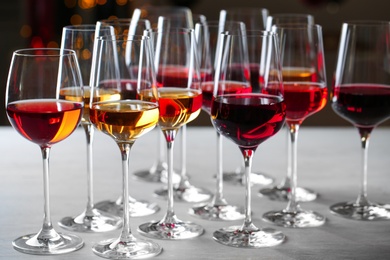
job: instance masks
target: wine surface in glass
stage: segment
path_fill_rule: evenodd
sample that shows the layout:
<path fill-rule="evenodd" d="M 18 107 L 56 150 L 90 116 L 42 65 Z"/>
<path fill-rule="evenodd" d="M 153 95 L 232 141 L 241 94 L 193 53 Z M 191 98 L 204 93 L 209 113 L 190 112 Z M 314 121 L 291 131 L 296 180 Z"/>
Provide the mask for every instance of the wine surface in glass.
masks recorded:
<path fill-rule="evenodd" d="M 30 99 L 32 100 L 27 100 L 12 102 L 7 105 L 7 113 L 10 119 L 12 126 L 23 136 L 29 140 L 41 146 L 54 144 L 68 137 L 76 128 L 80 120 L 83 108 L 82 104 L 64 100 L 50 99 Z"/>
<path fill-rule="evenodd" d="M 136 140 L 137 138 L 153 129 L 158 121 L 159 113 L 157 104 L 133 100 L 121 100 L 119 101 L 111 101 L 94 103 L 90 110 L 90 120 L 96 127 L 98 129 L 104 133 L 112 137 L 117 141 L 123 141 Z"/>
<path fill-rule="evenodd" d="M 285 102 L 276 96 L 261 94 L 255 94 L 237 94 L 217 96 L 213 101 L 212 106 L 212 121 L 217 130 L 223 135 L 228 138 L 241 147 L 256 149 L 258 145 L 278 132 L 284 123 L 285 115 Z"/>
<path fill-rule="evenodd" d="M 358 127 L 369 127 L 376 126 L 390 117 L 390 85 L 370 84 L 350 84 L 348 85 L 343 85 L 334 89 L 334 101 L 332 103 L 332 107 L 336 113 Z"/>

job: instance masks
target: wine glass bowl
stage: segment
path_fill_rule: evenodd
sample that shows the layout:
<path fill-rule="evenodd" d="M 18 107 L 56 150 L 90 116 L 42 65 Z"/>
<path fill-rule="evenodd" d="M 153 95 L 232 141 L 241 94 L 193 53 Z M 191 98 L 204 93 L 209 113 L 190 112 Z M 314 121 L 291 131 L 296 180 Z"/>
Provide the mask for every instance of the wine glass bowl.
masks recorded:
<path fill-rule="evenodd" d="M 13 247 L 18 251 L 29 254 L 50 255 L 68 253 L 80 249 L 84 244 L 83 240 L 78 236 L 71 234 L 65 234 L 57 233 L 51 222 L 49 193 L 49 158 L 51 147 L 55 144 L 67 138 L 79 125 L 82 116 L 84 103 L 84 93 L 80 70 L 75 52 L 67 49 L 42 48 L 22 49 L 14 52 L 11 61 L 6 89 L 6 110 L 8 118 L 13 128 L 26 139 L 38 145 L 42 152 L 44 188 L 44 217 L 42 227 L 38 233 L 21 236 L 13 241 Z M 63 95 L 63 91 L 72 94 L 73 99 L 69 100 Z"/>
<path fill-rule="evenodd" d="M 336 203 L 330 207 L 332 213 L 349 219 L 360 220 L 377 220 L 390 219 L 390 209 L 384 205 L 369 200 L 367 195 L 368 153 L 369 139 L 373 130 L 381 123 L 390 118 L 390 79 L 388 71 L 389 65 L 389 49 L 388 36 L 390 32 L 390 23 L 386 21 L 352 21 L 343 23 L 341 30 L 341 34 L 338 52 L 337 64 L 334 76 L 334 81 L 331 104 L 332 108 L 336 114 L 356 127 L 359 133 L 361 144 L 362 159 L 361 182 L 360 193 L 355 201 Z"/>

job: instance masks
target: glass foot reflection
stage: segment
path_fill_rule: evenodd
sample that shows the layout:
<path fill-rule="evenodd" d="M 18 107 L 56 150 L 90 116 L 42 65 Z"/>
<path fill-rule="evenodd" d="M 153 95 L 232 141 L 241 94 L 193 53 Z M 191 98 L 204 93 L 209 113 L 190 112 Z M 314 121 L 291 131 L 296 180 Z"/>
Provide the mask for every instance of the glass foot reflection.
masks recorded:
<path fill-rule="evenodd" d="M 100 242 L 92 247 L 92 251 L 98 256 L 110 259 L 140 259 L 155 256 L 161 253 L 162 249 L 158 244 L 152 241 L 149 241 L 137 239 L 131 240 L 127 242 L 116 239 L 111 239 Z"/>
<path fill-rule="evenodd" d="M 93 208 L 91 214 L 87 215 L 85 212 L 76 217 L 66 217 L 60 220 L 59 225 L 61 227 L 68 230 L 80 232 L 104 232 L 114 230 L 119 228 L 122 224 L 122 220 L 120 217 L 103 212 Z"/>
<path fill-rule="evenodd" d="M 57 233 L 54 231 L 46 236 L 41 234 L 32 234 L 23 236 L 16 239 L 12 243 L 15 250 L 28 254 L 45 255 L 63 254 L 75 251 L 83 247 L 84 243 L 82 239 L 76 235 L 68 234 L 63 234 Z"/>
<path fill-rule="evenodd" d="M 251 181 L 251 184 L 256 185 L 269 185 L 273 183 L 275 180 L 271 177 L 265 174 L 252 172 L 250 177 Z M 243 181 L 243 177 L 244 173 L 237 170 L 236 172 L 225 172 L 223 175 L 223 180 L 230 183 L 236 184 L 240 184 L 240 185 L 244 184 Z"/>
<path fill-rule="evenodd" d="M 165 163 L 161 163 L 154 166 L 149 170 L 143 170 L 135 172 L 134 175 L 137 180 L 140 180 L 148 182 L 163 183 L 167 183 L 167 167 Z M 176 184 L 180 182 L 180 175 L 174 172 L 172 177 L 173 179 L 173 183 Z"/>
<path fill-rule="evenodd" d="M 317 213 L 312 211 L 304 210 L 298 209 L 300 210 L 292 211 L 283 210 L 281 211 L 272 211 L 268 212 L 263 215 L 263 220 L 280 226 L 292 228 L 315 227 L 323 225 L 326 221 L 325 217 Z"/>
<path fill-rule="evenodd" d="M 131 217 L 139 217 L 151 215 L 159 211 L 160 207 L 155 203 L 151 203 L 144 201 L 139 201 L 131 197 L 129 197 L 129 213 Z M 109 201 L 111 200 L 103 201 L 99 202 L 95 204 L 95 208 L 113 215 L 118 216 L 123 216 L 123 202 L 122 198 L 120 198 L 115 201 Z"/>
<path fill-rule="evenodd" d="M 285 236 L 282 232 L 269 228 L 250 230 L 244 230 L 239 226 L 230 226 L 232 227 L 223 228 L 218 230 L 213 233 L 213 238 L 218 242 L 225 245 L 233 247 L 244 248 L 258 248 L 275 246 L 280 244 L 285 240 Z"/>
<path fill-rule="evenodd" d="M 159 239 L 172 240 L 188 239 L 192 238 L 197 237 L 203 234 L 204 230 L 202 226 L 196 224 L 191 222 L 184 222 L 177 219 L 177 220 L 170 222 L 161 221 L 145 223 L 139 226 L 138 230 L 141 234 L 151 238 Z"/>
<path fill-rule="evenodd" d="M 355 202 L 344 202 L 342 203 L 338 203 L 330 207 L 331 212 L 335 214 L 349 219 L 360 220 L 370 220 L 368 221 L 377 220 L 390 220 L 390 205 L 383 205 L 372 203 L 368 203 L 365 205 L 360 205 Z"/>
<path fill-rule="evenodd" d="M 173 196 L 175 201 L 183 201 L 187 202 L 196 203 L 208 200 L 211 198 L 212 194 L 210 191 L 200 188 L 195 187 L 191 185 L 187 185 L 183 187 L 181 186 L 175 187 L 173 190 Z M 164 198 L 168 198 L 168 192 L 167 188 L 161 188 L 163 189 L 156 190 L 154 193 L 156 196 Z"/>
<path fill-rule="evenodd" d="M 203 219 L 212 220 L 219 221 L 217 220 L 230 221 L 239 220 L 244 219 L 245 215 L 245 208 L 229 205 L 218 205 L 211 203 L 208 204 L 196 205 L 194 207 L 190 208 L 189 213 L 192 215 L 199 217 Z"/>
<path fill-rule="evenodd" d="M 270 200 L 283 201 L 288 201 L 290 198 L 291 192 L 291 188 L 287 186 L 275 186 L 273 187 L 260 189 L 259 194 L 259 196 L 264 196 L 270 199 Z M 299 201 L 304 202 L 313 201 L 318 198 L 318 194 L 315 192 L 309 189 L 298 187 L 296 189 L 296 200 Z"/>

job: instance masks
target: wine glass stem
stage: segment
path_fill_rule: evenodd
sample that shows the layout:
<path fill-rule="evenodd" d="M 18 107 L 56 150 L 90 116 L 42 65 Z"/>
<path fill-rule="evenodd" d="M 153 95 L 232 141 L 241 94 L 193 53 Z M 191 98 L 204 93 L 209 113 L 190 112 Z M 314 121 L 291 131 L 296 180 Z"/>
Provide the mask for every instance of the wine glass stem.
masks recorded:
<path fill-rule="evenodd" d="M 181 128 L 181 149 L 180 153 L 181 157 L 181 167 L 180 180 L 179 187 L 185 187 L 189 185 L 187 175 L 186 163 L 187 165 L 186 158 L 186 153 L 187 149 L 186 144 L 187 128 L 184 124 Z"/>
<path fill-rule="evenodd" d="M 285 124 L 286 131 L 287 135 L 286 134 L 287 140 L 287 174 L 285 178 L 282 183 L 282 187 L 291 187 L 291 182 L 292 168 L 292 153 L 290 137 L 290 131 L 287 125 Z"/>
<path fill-rule="evenodd" d="M 369 139 L 371 130 L 360 130 L 361 142 L 362 147 L 361 152 L 362 150 L 362 163 L 361 190 L 356 202 L 359 205 L 364 206 L 369 205 L 369 203 L 367 197 L 367 173 L 368 153 Z"/>
<path fill-rule="evenodd" d="M 174 207 L 174 201 L 173 180 L 173 154 L 174 140 L 177 133 L 177 130 L 165 130 L 164 133 L 166 139 L 167 145 L 167 166 L 168 170 L 167 187 L 168 194 L 167 207 L 167 212 L 164 218 L 163 222 L 167 222 L 169 223 L 173 222 L 173 218 L 175 218 Z"/>
<path fill-rule="evenodd" d="M 216 192 L 212 200 L 212 204 L 215 205 L 226 205 L 227 203 L 223 196 L 223 155 L 222 157 L 223 149 L 223 145 L 222 140 L 223 142 L 222 136 L 217 132 L 217 165 L 216 186 Z"/>
<path fill-rule="evenodd" d="M 128 200 L 129 196 L 129 189 L 128 185 L 129 179 L 129 157 L 131 148 L 133 144 L 134 143 L 122 142 L 118 142 L 118 146 L 119 146 L 121 153 L 122 161 L 123 181 L 122 179 L 123 191 L 123 226 L 121 234 L 121 241 L 128 241 L 130 240 L 132 236 L 130 226 L 130 215 L 129 210 L 130 208 Z"/>
<path fill-rule="evenodd" d="M 298 211 L 299 207 L 296 196 L 297 178 L 297 146 L 298 136 L 299 124 L 295 124 L 291 123 L 293 124 L 289 124 L 290 139 L 290 143 L 288 148 L 292 151 L 290 151 L 291 156 L 290 160 L 287 161 L 292 165 L 288 167 L 291 169 L 291 175 L 290 179 L 291 183 L 291 195 L 286 210 L 288 212 L 294 212 Z"/>
<path fill-rule="evenodd" d="M 244 172 L 245 184 L 245 217 L 244 222 L 241 228 L 243 230 L 245 230 L 252 231 L 257 229 L 252 222 L 251 215 L 252 215 L 251 211 L 251 184 L 250 179 L 252 164 L 252 160 L 254 152 L 253 150 L 243 150 L 244 160 L 245 174 Z"/>
<path fill-rule="evenodd" d="M 92 124 L 84 123 L 86 124 L 82 124 L 82 126 L 85 132 L 86 137 L 87 149 L 87 200 L 86 213 L 85 211 L 86 216 L 93 216 L 93 212 L 92 211 L 94 206 L 93 201 L 93 160 L 92 147 L 94 132 L 94 128 Z"/>

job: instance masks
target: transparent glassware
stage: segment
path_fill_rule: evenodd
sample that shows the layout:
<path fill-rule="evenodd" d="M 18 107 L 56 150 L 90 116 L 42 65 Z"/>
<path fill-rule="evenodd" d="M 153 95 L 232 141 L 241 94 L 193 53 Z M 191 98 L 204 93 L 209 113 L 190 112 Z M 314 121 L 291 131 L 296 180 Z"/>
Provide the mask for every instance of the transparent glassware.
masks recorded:
<path fill-rule="evenodd" d="M 196 237 L 202 235 L 204 231 L 203 227 L 195 223 L 179 219 L 174 211 L 174 189 L 172 180 L 173 166 L 173 150 L 175 138 L 177 133 L 182 126 L 195 119 L 200 114 L 202 103 L 202 95 L 200 84 L 199 64 L 197 63 L 196 52 L 196 41 L 193 29 L 179 28 L 172 28 L 165 30 L 157 31 L 155 35 L 157 39 L 155 43 L 155 60 L 157 76 L 160 115 L 159 126 L 164 134 L 167 146 L 168 180 L 168 189 L 167 210 L 164 216 L 161 220 L 148 222 L 142 224 L 138 227 L 138 231 L 143 235 L 153 238 L 170 240 L 187 239 Z"/>
<path fill-rule="evenodd" d="M 248 52 L 246 42 L 247 36 L 222 33 L 220 37 L 220 46 L 218 50 L 213 97 L 211 108 L 211 118 L 213 125 L 218 132 L 236 144 L 240 150 L 245 164 L 245 217 L 242 226 L 230 226 L 219 229 L 213 232 L 213 238 L 218 242 L 228 246 L 242 248 L 258 248 L 274 246 L 283 243 L 285 236 L 282 232 L 271 228 L 259 228 L 252 222 L 251 195 L 251 167 L 254 154 L 259 145 L 274 135 L 282 128 L 285 118 L 285 108 L 281 70 L 276 33 L 262 31 L 257 35 L 253 35 L 263 50 L 259 59 L 259 75 L 262 79 L 258 90 L 251 87 Z M 240 92 L 232 91 L 238 88 L 242 89 Z"/>
<path fill-rule="evenodd" d="M 361 144 L 361 180 L 360 191 L 356 200 L 347 202 L 336 203 L 330 207 L 331 212 L 339 216 L 356 220 L 386 220 L 390 219 L 390 208 L 386 205 L 370 201 L 367 194 L 368 154 L 369 141 L 373 130 L 381 123 L 390 118 L 390 81 L 388 70 L 390 64 L 388 58 L 390 54 L 388 38 L 390 31 L 390 23 L 387 21 L 363 21 L 346 22 L 342 24 L 337 63 L 334 78 L 334 83 L 332 91 L 332 108 L 337 115 L 351 123 L 358 130 Z"/>
<path fill-rule="evenodd" d="M 119 148 L 122 160 L 122 198 L 129 198 L 129 174 L 130 152 L 137 139 L 149 132 L 156 126 L 159 117 L 158 104 L 156 93 L 155 75 L 150 42 L 149 38 L 145 36 L 121 35 L 98 37 L 97 54 L 92 73 L 90 107 L 90 121 L 97 129 L 114 140 Z M 129 203 L 123 203 L 123 227 L 119 237 L 102 241 L 93 245 L 92 250 L 98 256 L 111 259 L 135 259 L 151 257 L 159 254 L 162 250 L 161 246 L 152 241 L 137 238 L 131 233 Z"/>
<path fill-rule="evenodd" d="M 271 29 L 279 35 L 280 43 L 284 91 L 284 95 L 286 104 L 286 124 L 290 133 L 290 144 L 289 146 L 291 157 L 289 168 L 291 168 L 291 194 L 286 208 L 282 210 L 274 210 L 264 213 L 263 219 L 267 221 L 281 226 L 295 228 L 312 227 L 316 227 L 324 224 L 326 220 L 324 216 L 314 211 L 302 209 L 297 199 L 296 193 L 298 168 L 297 165 L 297 151 L 298 131 L 304 120 L 308 117 L 322 110 L 326 104 L 328 94 L 325 67 L 325 60 L 323 48 L 322 29 L 320 25 L 294 24 L 279 24 L 273 26 Z"/>
<path fill-rule="evenodd" d="M 107 26 L 111 26 L 114 30 L 115 35 L 143 35 L 144 30 L 150 29 L 151 27 L 149 20 L 145 19 L 115 18 L 117 19 L 106 19 L 97 21 L 96 26 L 98 28 Z M 130 195 L 128 199 L 130 215 L 132 217 L 139 217 L 151 215 L 161 210 L 157 203 L 140 200 L 135 198 Z M 123 216 L 123 197 L 120 195 L 117 199 L 113 200 L 108 199 L 100 201 L 95 204 L 95 208 L 107 213 L 119 216 Z"/>
<path fill-rule="evenodd" d="M 239 7 L 232 8 L 228 8 L 220 10 L 219 19 L 220 23 L 232 21 L 239 21 L 244 23 L 247 31 L 254 31 L 265 30 L 267 17 L 269 16 L 269 11 L 265 8 Z M 224 172 L 224 180 L 230 183 L 238 184 L 243 185 L 245 180 L 244 176 L 245 168 L 243 163 L 235 170 L 231 172 Z M 269 185 L 274 182 L 273 178 L 267 174 L 260 172 L 252 171 L 251 182 L 253 184 L 265 185 Z M 258 60 L 254 60 L 258 57 L 256 55 L 252 55 L 256 50 L 257 46 L 255 42 L 248 42 L 248 51 L 253 53 L 249 54 L 250 69 L 253 70 L 258 67 Z M 250 79 L 253 87 L 258 87 L 258 78 L 253 77 Z"/>
<path fill-rule="evenodd" d="M 215 56 L 217 48 L 218 38 L 221 32 L 229 31 L 239 34 L 245 34 L 245 24 L 241 22 L 235 22 L 231 21 L 220 24 L 219 21 L 209 21 L 206 23 L 197 23 L 195 26 L 195 32 L 197 43 L 201 74 L 202 85 L 202 91 L 203 99 L 202 108 L 209 116 L 211 111 L 211 102 L 214 85 L 214 79 L 215 71 L 214 67 L 215 63 Z M 244 208 L 239 206 L 230 205 L 225 198 L 223 194 L 223 146 L 222 137 L 216 130 L 217 144 L 217 155 L 216 162 L 217 166 L 216 181 L 216 187 L 215 192 L 211 200 L 205 203 L 197 204 L 190 208 L 189 213 L 204 219 L 211 220 L 238 220 L 244 218 Z"/>
<path fill-rule="evenodd" d="M 71 50 L 48 48 L 37 48 L 35 49 L 23 49 L 14 51 L 10 65 L 6 89 L 6 113 L 13 128 L 23 137 L 39 146 L 42 154 L 43 168 L 44 210 L 43 226 L 37 234 L 23 235 L 12 242 L 14 248 L 18 251 L 29 254 L 46 255 L 51 255 L 68 253 L 83 248 L 84 242 L 78 235 L 59 233 L 55 230 L 52 223 L 50 209 L 50 179 L 49 162 L 50 152 L 53 145 L 67 138 L 77 127 L 81 121 L 84 104 L 84 92 L 80 69 L 75 52 Z"/>
<path fill-rule="evenodd" d="M 101 232 L 110 231 L 118 228 L 122 225 L 121 218 L 115 216 L 94 208 L 93 191 L 93 146 L 94 128 L 89 120 L 89 103 L 87 99 L 85 104 L 83 116 L 81 121 L 81 125 L 86 135 L 87 147 L 87 204 L 85 210 L 80 214 L 74 217 L 65 217 L 58 222 L 59 226 L 68 230 L 82 232 Z M 71 25 L 63 27 L 62 33 L 61 46 L 62 49 L 70 49 L 74 50 L 77 56 L 83 81 L 85 98 L 89 98 L 90 89 L 89 84 L 93 53 L 94 50 L 96 25 L 92 24 L 85 24 L 81 25 Z M 101 27 L 98 35 L 110 35 L 113 33 L 110 27 Z"/>
<path fill-rule="evenodd" d="M 264 196 L 272 200 L 283 201 L 288 201 L 291 194 L 291 163 L 290 132 L 287 126 L 285 128 L 286 130 L 287 142 L 287 173 L 285 178 L 283 178 L 281 182 L 271 187 L 264 187 L 259 190 L 259 195 Z M 310 14 L 288 13 L 281 13 L 279 14 L 273 14 L 268 16 L 266 26 L 267 30 L 271 30 L 273 25 L 282 24 L 307 24 L 314 25 L 314 17 Z M 297 186 L 295 192 L 296 190 L 296 199 L 302 202 L 313 201 L 318 197 L 318 193 L 310 189 L 303 187 Z"/>

